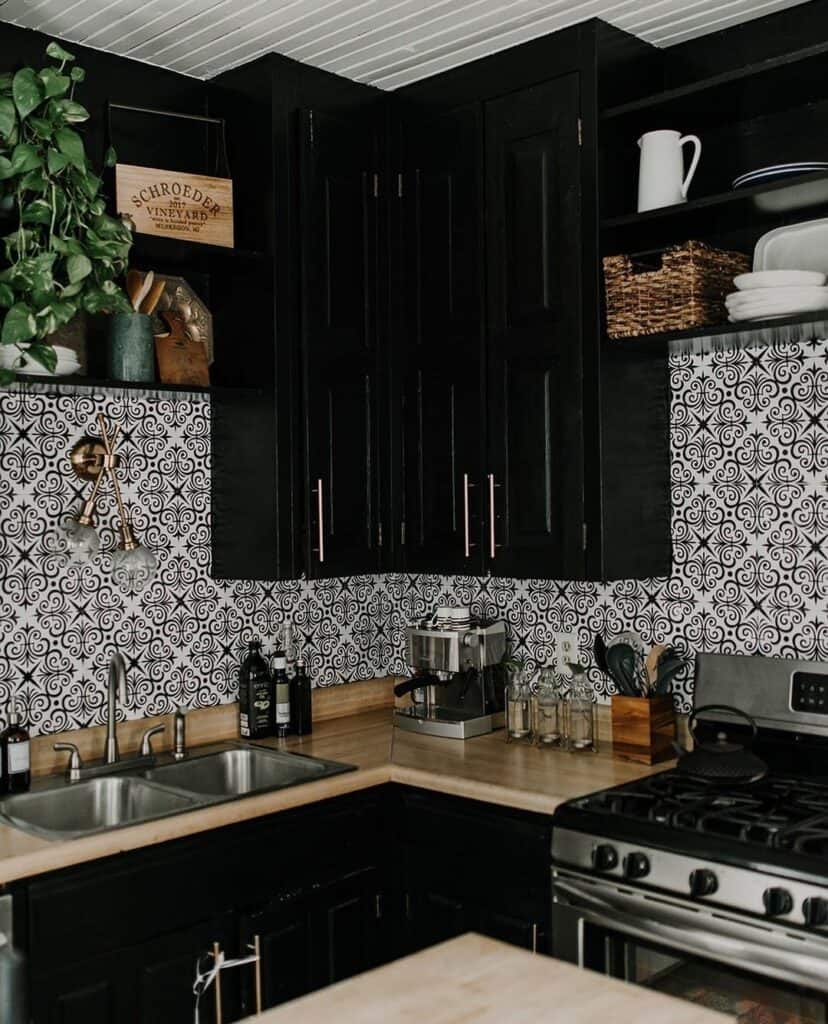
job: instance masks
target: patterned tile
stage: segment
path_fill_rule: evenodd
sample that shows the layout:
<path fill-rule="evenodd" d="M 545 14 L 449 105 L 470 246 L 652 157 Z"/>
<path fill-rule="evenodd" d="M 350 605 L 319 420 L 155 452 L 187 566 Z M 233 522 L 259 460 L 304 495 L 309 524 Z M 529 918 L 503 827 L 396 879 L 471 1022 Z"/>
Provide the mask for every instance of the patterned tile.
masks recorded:
<path fill-rule="evenodd" d="M 505 617 L 513 650 L 538 665 L 552 660 L 557 629 L 577 629 L 582 659 L 588 661 L 593 637 L 635 628 L 647 642 L 671 640 L 688 655 L 700 649 L 828 659 L 828 344 L 821 342 L 672 358 L 672 466 L 674 570 L 668 579 L 581 582 L 393 574 L 318 581 L 215 581 L 210 578 L 209 410 L 206 403 L 113 393 L 61 395 L 12 391 L 0 396 L 0 711 L 17 690 L 34 733 L 47 733 L 102 721 L 106 662 L 113 643 L 123 651 L 129 665 L 130 718 L 169 711 L 180 702 L 206 707 L 235 699 L 236 673 L 246 639 L 255 633 L 271 644 L 279 624 L 289 617 L 304 639 L 311 672 L 318 686 L 403 670 L 404 625 L 448 599 L 469 604 L 479 614 Z M 126 598 L 112 585 L 107 552 L 80 571 L 63 571 L 51 550 L 48 533 L 62 512 L 77 507 L 81 492 L 64 458 L 75 438 L 92 429 L 98 408 L 122 424 L 127 491 L 142 538 L 159 553 L 159 574 L 138 598 Z M 686 711 L 692 702 L 691 679 L 683 678 L 676 686 L 676 704 Z M 607 681 L 593 665 L 589 671 L 602 698 L 609 692 Z M 105 494 L 101 506 L 108 524 L 111 499 Z M 103 547 L 111 550 L 115 538 L 107 527 Z"/>

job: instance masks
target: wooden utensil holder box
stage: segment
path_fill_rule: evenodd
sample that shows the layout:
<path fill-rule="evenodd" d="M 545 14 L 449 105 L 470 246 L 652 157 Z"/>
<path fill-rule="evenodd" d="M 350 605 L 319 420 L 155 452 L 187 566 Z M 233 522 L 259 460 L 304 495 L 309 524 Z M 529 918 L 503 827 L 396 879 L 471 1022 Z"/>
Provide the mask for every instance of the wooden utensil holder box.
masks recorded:
<path fill-rule="evenodd" d="M 674 758 L 676 754 L 673 745 L 676 735 L 676 718 L 672 696 L 664 695 L 651 698 L 614 695 L 612 699 L 611 709 L 613 754 L 618 758 L 648 765 L 656 764 Z"/>

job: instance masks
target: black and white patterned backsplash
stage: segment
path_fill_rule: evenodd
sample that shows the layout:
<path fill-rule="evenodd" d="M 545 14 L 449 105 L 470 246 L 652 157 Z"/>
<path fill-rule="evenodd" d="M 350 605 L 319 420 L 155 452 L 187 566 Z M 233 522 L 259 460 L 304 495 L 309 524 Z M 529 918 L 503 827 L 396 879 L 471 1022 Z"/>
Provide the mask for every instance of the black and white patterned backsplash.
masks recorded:
<path fill-rule="evenodd" d="M 318 686 L 403 671 L 403 626 L 446 600 L 470 604 L 479 614 L 504 616 L 509 626 L 513 652 L 537 664 L 553 661 L 555 631 L 577 629 L 583 661 L 588 661 L 593 637 L 635 628 L 647 642 L 670 640 L 689 655 L 698 650 L 828 658 L 828 344 L 821 342 L 672 358 L 672 460 L 674 571 L 669 579 L 596 583 L 389 574 L 310 582 L 214 581 L 210 576 L 209 408 L 204 400 L 170 401 L 158 395 L 5 393 L 0 399 L 0 720 L 13 692 L 18 694 L 34 734 L 98 724 L 103 717 L 106 662 L 114 644 L 127 657 L 131 718 L 167 712 L 180 703 L 203 707 L 236 699 L 236 671 L 248 636 L 260 635 L 268 646 L 288 617 L 303 639 L 311 672 Z M 51 552 L 49 534 L 62 513 L 78 507 L 81 492 L 65 460 L 71 443 L 94 427 L 99 408 L 121 425 L 127 496 L 133 503 L 137 531 L 160 558 L 157 579 L 138 597 L 124 597 L 110 579 L 108 553 L 80 570 L 64 570 Z M 115 546 L 105 496 L 102 552 Z M 677 686 L 677 705 L 687 711 L 692 699 L 690 679 Z M 594 666 L 589 670 L 600 694 L 607 694 L 607 682 Z"/>

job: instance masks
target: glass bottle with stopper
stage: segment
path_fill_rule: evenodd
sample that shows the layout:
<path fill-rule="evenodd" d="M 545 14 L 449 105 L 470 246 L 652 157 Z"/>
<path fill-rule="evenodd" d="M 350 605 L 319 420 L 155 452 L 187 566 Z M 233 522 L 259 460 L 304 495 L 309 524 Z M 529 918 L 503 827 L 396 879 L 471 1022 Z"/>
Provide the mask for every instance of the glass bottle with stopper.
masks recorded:
<path fill-rule="evenodd" d="M 523 666 L 516 666 L 510 670 L 509 679 L 505 696 L 506 742 L 531 742 L 532 732 L 530 674 Z"/>
<path fill-rule="evenodd" d="M 567 717 L 568 749 L 572 752 L 596 752 L 598 748 L 597 723 L 595 697 L 594 689 L 586 674 L 584 667 L 579 664 L 570 664 L 569 668 L 573 673 L 573 680 L 567 704 Z"/>
<path fill-rule="evenodd" d="M 566 745 L 565 693 L 552 666 L 546 666 L 540 671 L 532 701 L 534 738 L 536 746 L 546 749 L 560 749 Z"/>

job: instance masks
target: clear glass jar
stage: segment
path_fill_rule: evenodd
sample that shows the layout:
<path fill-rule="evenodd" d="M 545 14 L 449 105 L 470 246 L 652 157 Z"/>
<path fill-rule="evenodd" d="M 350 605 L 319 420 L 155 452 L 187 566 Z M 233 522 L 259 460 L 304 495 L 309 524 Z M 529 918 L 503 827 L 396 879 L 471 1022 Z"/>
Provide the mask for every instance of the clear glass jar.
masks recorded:
<path fill-rule="evenodd" d="M 505 694 L 505 708 L 506 742 L 531 742 L 532 736 L 531 692 L 529 682 L 529 673 L 521 667 L 511 671 Z"/>
<path fill-rule="evenodd" d="M 546 749 L 559 749 L 565 746 L 566 739 L 565 708 L 565 701 L 563 692 L 554 669 L 548 666 L 540 671 L 532 701 L 534 742 L 539 747 Z"/>
<path fill-rule="evenodd" d="M 574 677 L 567 705 L 567 747 L 572 752 L 596 752 L 598 748 L 597 721 L 594 688 L 584 673 L 578 673 Z"/>

